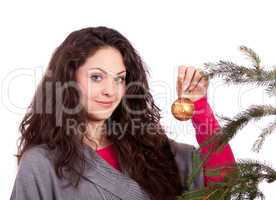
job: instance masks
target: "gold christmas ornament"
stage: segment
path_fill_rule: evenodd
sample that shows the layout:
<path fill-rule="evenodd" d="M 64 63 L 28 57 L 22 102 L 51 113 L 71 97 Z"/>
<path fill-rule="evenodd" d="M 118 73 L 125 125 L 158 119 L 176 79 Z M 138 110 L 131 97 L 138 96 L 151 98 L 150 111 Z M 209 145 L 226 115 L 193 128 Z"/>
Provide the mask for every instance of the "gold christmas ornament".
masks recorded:
<path fill-rule="evenodd" d="M 171 107 L 171 111 L 174 117 L 178 120 L 182 121 L 186 121 L 192 118 L 192 117 L 194 110 L 194 105 L 193 101 L 188 98 L 181 97 L 183 98 L 180 98 L 175 101 L 174 102 Z"/>

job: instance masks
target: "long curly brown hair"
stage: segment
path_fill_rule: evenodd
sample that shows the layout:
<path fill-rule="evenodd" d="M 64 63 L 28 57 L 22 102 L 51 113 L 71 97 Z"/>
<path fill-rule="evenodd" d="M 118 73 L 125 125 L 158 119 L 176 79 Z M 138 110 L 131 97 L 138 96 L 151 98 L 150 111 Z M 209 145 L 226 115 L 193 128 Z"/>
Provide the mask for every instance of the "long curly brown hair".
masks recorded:
<path fill-rule="evenodd" d="M 81 65 L 85 63 L 86 59 L 102 47 L 114 47 L 121 53 L 126 69 L 126 85 L 133 83 L 138 83 L 126 88 L 125 96 L 107 121 L 109 125 L 113 123 L 119 124 L 123 127 L 127 126 L 126 130 L 123 134 L 119 127 L 112 129 L 112 134 L 107 135 L 108 139 L 113 143 L 121 163 L 121 168 L 126 170 L 131 178 L 132 178 L 147 192 L 152 199 L 160 200 L 165 199 L 174 199 L 177 195 L 181 194 L 182 188 L 178 169 L 170 147 L 169 139 L 160 123 L 160 110 L 155 104 L 152 96 L 149 91 L 149 87 L 147 77 L 149 73 L 145 64 L 130 42 L 119 32 L 111 28 L 100 26 L 98 27 L 90 27 L 72 32 L 58 47 L 53 54 L 45 74 L 42 79 L 28 108 L 27 112 L 22 121 L 19 128 L 21 135 L 19 141 L 17 158 L 19 163 L 22 156 L 25 151 L 34 146 L 42 144 L 46 144 L 50 150 L 57 150 L 58 153 L 54 162 L 56 172 L 59 177 L 64 177 L 63 169 L 69 172 L 72 184 L 76 187 L 81 179 L 81 175 L 84 171 L 85 161 L 82 149 L 84 134 L 77 134 L 66 129 L 66 120 L 71 119 L 80 124 L 88 120 L 87 113 L 84 108 L 81 108 L 78 113 L 73 113 L 64 112 L 64 108 L 74 108 L 80 103 L 80 98 L 79 91 L 72 87 L 64 87 L 61 95 L 57 95 L 57 83 L 61 84 L 65 84 L 71 81 L 76 81 L 75 76 L 75 72 Z M 145 127 L 150 124 L 150 129 L 133 128 L 133 122 L 136 118 L 135 127 Z M 126 98 L 132 95 L 139 95 L 139 98 Z M 126 107 L 133 111 L 144 111 L 142 112 L 129 112 Z"/>

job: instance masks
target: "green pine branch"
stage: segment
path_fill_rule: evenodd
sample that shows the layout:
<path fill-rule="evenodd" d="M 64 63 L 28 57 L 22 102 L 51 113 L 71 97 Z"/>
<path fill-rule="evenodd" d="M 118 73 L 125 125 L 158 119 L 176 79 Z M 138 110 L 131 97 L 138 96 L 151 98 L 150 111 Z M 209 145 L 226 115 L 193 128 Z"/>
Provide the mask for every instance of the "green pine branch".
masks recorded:
<path fill-rule="evenodd" d="M 252 160 L 238 160 L 234 166 L 222 167 L 210 170 L 204 174 L 210 177 L 213 176 L 217 176 L 224 171 L 228 169 L 228 173 L 224 176 L 224 180 L 220 182 L 214 182 L 203 188 L 190 191 L 184 193 L 178 197 L 178 200 L 213 200 L 224 200 L 228 199 L 237 200 L 242 200 L 247 199 L 252 200 L 258 198 L 264 199 L 264 195 L 258 188 L 260 183 L 264 181 L 268 183 L 276 182 L 276 171 L 267 163 L 261 163 L 260 161 Z"/>
<path fill-rule="evenodd" d="M 202 144 L 201 143 L 201 148 L 206 145 L 213 144 L 213 151 L 218 151 L 226 144 L 242 129 L 251 121 L 256 121 L 266 116 L 271 116 L 276 115 L 276 108 L 270 105 L 254 105 L 249 108 L 241 112 L 231 119 L 224 117 L 222 117 L 223 121 L 228 121 L 208 140 Z M 259 138 L 263 138 L 259 143 L 257 143 L 261 145 L 261 141 L 264 141 L 264 138 L 266 136 L 270 133 L 262 133 Z M 272 124 L 269 130 L 275 128 L 275 122 L 273 127 Z M 255 147 L 257 147 L 256 144 Z"/>
<path fill-rule="evenodd" d="M 266 91 L 269 96 L 276 95 L 276 67 L 271 70 L 264 70 L 261 66 L 261 61 L 258 55 L 251 49 L 245 46 L 241 46 L 240 51 L 246 55 L 252 62 L 253 68 L 244 67 L 228 61 L 220 61 L 217 63 L 205 63 L 205 69 L 203 73 L 208 79 L 219 77 L 223 79 L 226 84 L 250 84 L 254 83 L 259 87 L 264 86 Z M 237 132 L 247 125 L 249 121 L 255 120 L 256 121 L 266 116 L 272 115 L 276 115 L 276 108 L 270 105 L 254 105 L 244 111 L 243 111 L 238 114 L 232 119 L 224 117 L 221 117 L 222 120 L 226 121 L 225 125 L 208 141 L 201 145 L 203 146 L 211 143 L 216 144 L 215 150 L 219 150 L 235 136 Z M 264 129 L 258 139 L 254 145 L 253 150 L 259 151 L 264 141 L 265 137 L 271 133 L 275 127 L 274 123 L 265 129 Z"/>
<path fill-rule="evenodd" d="M 261 148 L 262 147 L 266 137 L 272 133 L 274 130 L 275 132 L 276 126 L 276 120 L 271 123 L 265 128 L 264 128 L 258 138 L 255 142 L 252 149 L 255 152 L 259 152 Z"/>
<path fill-rule="evenodd" d="M 260 62 L 261 62 L 259 57 L 253 50 L 248 48 L 244 46 L 241 46 L 240 49 L 243 53 L 251 59 L 253 67 L 249 68 L 244 66 L 241 66 L 230 61 L 220 61 L 217 63 L 208 62 L 210 63 L 204 63 L 204 70 L 203 74 L 210 79 L 217 77 L 222 79 L 226 85 L 235 84 L 233 85 L 248 84 L 254 84 L 258 87 L 265 87 L 265 90 L 270 97 L 276 94 L 276 66 L 271 70 L 265 70 L 260 66 Z"/>
<path fill-rule="evenodd" d="M 220 150 L 226 144 L 242 129 L 250 122 L 259 120 L 267 116 L 276 116 L 276 107 L 269 105 L 253 105 L 231 118 L 223 116 L 218 117 L 225 123 L 208 141 L 200 145 L 199 149 L 206 145 L 210 145 L 208 154 L 201 158 L 198 155 L 193 157 L 193 167 L 191 175 L 187 180 L 189 191 L 184 193 L 176 199 L 183 200 L 200 200 L 226 200 L 230 199 L 239 200 L 245 200 L 243 199 L 253 200 L 257 198 L 264 199 L 264 194 L 258 189 L 260 182 L 265 181 L 271 183 L 276 181 L 276 171 L 267 163 L 263 163 L 256 160 L 240 160 L 236 162 L 234 166 L 225 166 L 214 169 L 205 170 L 205 176 L 219 176 L 223 174 L 224 181 L 211 183 L 206 187 L 195 190 L 191 190 L 192 181 L 198 174 L 203 165 L 212 153 Z M 203 74 L 208 80 L 216 77 L 224 79 L 225 84 L 254 84 L 259 87 L 265 87 L 265 90 L 269 96 L 276 96 L 276 66 L 271 70 L 266 70 L 261 65 L 261 61 L 258 55 L 251 49 L 241 45 L 240 51 L 246 55 L 251 61 L 253 67 L 250 68 L 238 65 L 229 61 L 220 61 L 217 63 L 206 63 Z M 254 151 L 259 152 L 259 151 L 263 145 L 265 138 L 273 132 L 276 128 L 276 120 L 275 120 L 265 128 L 264 128 L 252 148 Z"/>
<path fill-rule="evenodd" d="M 254 67 L 258 70 L 260 70 L 260 65 L 261 61 L 260 58 L 252 49 L 245 46 L 240 46 L 240 51 L 244 53 L 252 62 Z"/>

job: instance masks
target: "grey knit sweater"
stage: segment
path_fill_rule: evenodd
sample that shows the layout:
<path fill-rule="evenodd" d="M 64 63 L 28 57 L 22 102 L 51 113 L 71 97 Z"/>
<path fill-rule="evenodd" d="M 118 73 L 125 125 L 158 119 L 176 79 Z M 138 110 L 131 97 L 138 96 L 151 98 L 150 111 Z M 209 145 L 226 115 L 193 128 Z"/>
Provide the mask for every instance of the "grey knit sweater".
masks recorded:
<path fill-rule="evenodd" d="M 149 200 L 148 194 L 139 186 L 137 182 L 129 177 L 126 171 L 119 171 L 111 166 L 91 149 L 88 147 L 84 147 L 85 154 L 87 157 L 88 163 L 83 177 L 78 188 L 68 185 L 68 180 L 64 179 L 59 179 L 56 175 L 53 165 L 44 144 L 34 147 L 25 152 L 20 162 L 17 174 L 11 196 L 10 200 L 120 200 Z M 195 148 L 191 145 L 180 143 L 171 140 L 171 146 L 175 155 L 176 162 L 180 171 L 181 180 L 183 184 L 183 191 L 185 191 L 185 182 L 192 169 L 192 156 L 198 153 Z M 197 188 L 204 186 L 202 170 L 194 181 L 192 187 Z M 93 158 L 90 156 L 95 155 Z"/>

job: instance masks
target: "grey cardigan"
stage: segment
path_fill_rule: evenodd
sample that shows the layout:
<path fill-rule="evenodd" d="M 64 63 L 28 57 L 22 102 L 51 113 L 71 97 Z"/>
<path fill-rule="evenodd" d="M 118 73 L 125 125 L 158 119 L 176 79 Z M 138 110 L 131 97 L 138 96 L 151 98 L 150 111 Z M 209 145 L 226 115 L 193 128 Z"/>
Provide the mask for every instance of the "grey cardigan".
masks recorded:
<path fill-rule="evenodd" d="M 148 200 L 150 199 L 147 193 L 139 186 L 137 182 L 129 177 L 126 171 L 120 171 L 112 167 L 93 150 L 87 146 L 84 147 L 84 152 L 88 159 L 88 166 L 85 170 L 83 178 L 81 180 L 78 189 L 71 186 L 68 187 L 68 180 L 58 178 L 55 173 L 54 168 L 44 145 L 38 145 L 25 152 L 20 162 L 10 199 L 13 200 L 121 200 Z M 192 169 L 192 155 L 198 153 L 194 146 L 170 140 L 172 149 L 175 155 L 176 162 L 180 172 L 181 180 L 183 184 L 183 191 L 185 191 L 185 182 Z M 202 169 L 200 173 L 196 178 L 192 184 L 192 188 L 199 188 L 204 186 Z M 92 160 L 92 155 L 95 155 Z"/>

